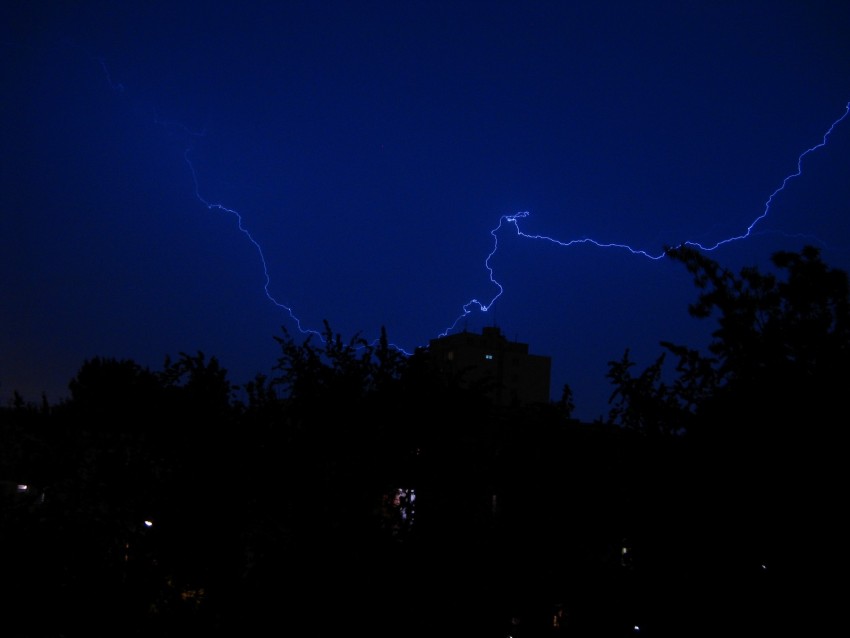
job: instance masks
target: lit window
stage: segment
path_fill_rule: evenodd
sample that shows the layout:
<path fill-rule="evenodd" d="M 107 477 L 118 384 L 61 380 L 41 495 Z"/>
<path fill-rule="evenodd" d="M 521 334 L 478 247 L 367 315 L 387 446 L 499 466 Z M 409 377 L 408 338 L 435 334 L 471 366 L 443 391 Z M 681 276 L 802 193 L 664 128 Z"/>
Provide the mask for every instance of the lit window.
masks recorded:
<path fill-rule="evenodd" d="M 493 358 L 493 355 L 491 354 L 485 354 L 485 359 L 490 360 L 494 359 Z"/>

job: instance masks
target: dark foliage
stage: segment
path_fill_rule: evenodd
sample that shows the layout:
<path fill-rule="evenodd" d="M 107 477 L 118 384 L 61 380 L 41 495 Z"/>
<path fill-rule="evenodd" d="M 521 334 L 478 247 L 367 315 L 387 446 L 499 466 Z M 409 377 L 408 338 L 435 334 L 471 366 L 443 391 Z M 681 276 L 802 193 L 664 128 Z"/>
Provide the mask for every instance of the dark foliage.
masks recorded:
<path fill-rule="evenodd" d="M 686 533 L 701 544 L 713 578 L 731 575 L 739 586 L 729 590 L 728 603 L 745 609 L 754 571 L 773 571 L 772 611 L 785 609 L 787 626 L 805 627 L 826 615 L 822 609 L 836 599 L 829 576 L 845 562 L 838 551 L 824 557 L 823 548 L 840 546 L 844 524 L 836 509 L 847 479 L 841 454 L 846 389 L 850 387 L 850 290 L 846 273 L 826 266 L 816 248 L 806 247 L 799 253 L 779 252 L 771 258 L 777 273 L 765 273 L 750 267 L 733 274 L 696 250 L 683 246 L 667 254 L 684 265 L 693 276 L 700 295 L 689 309 L 693 317 L 717 321 L 707 353 L 664 342 L 665 353 L 637 376 L 627 350 L 622 360 L 609 363 L 609 379 L 615 384 L 611 420 L 646 435 L 679 435 L 691 461 L 687 472 L 673 480 L 687 480 L 689 492 L 675 521 L 688 526 Z M 668 352 L 679 358 L 674 373 L 665 375 L 662 368 Z"/>
<path fill-rule="evenodd" d="M 385 331 L 374 344 L 325 331 L 297 342 L 285 329 L 274 339 L 281 352 L 274 370 L 237 388 L 215 357 L 182 353 L 153 372 L 131 361 L 97 358 L 85 362 L 70 383 L 71 398 L 57 405 L 27 403 L 20 395 L 0 411 L 0 554 L 6 590 L 5 636 L 112 636 L 265 635 L 270 625 L 286 633 L 326 636 L 352 630 L 380 636 L 422 636 L 445 632 L 479 636 L 532 635 L 613 636 L 633 634 L 636 623 L 653 635 L 722 635 L 730 624 L 760 636 L 827 617 L 822 606 L 837 600 L 829 586 L 844 530 L 840 510 L 844 473 L 838 436 L 850 374 L 847 276 L 824 265 L 815 249 L 774 255 L 775 275 L 747 268 L 735 276 L 696 251 L 682 248 L 668 252 L 692 273 L 699 292 L 691 314 L 718 322 L 707 353 L 664 341 L 662 354 L 640 373 L 628 350 L 608 368 L 613 387 L 610 423 L 583 424 L 572 419 L 573 395 L 566 384 L 560 401 L 548 405 L 497 407 L 482 389 L 439 375 L 423 349 L 407 357 L 390 346 Z"/>

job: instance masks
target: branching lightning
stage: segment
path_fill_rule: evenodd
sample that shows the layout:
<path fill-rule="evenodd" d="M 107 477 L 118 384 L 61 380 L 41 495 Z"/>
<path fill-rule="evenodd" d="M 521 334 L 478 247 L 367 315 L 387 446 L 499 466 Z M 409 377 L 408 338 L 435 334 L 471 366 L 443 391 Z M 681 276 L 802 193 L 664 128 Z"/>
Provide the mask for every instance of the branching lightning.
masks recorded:
<path fill-rule="evenodd" d="M 462 312 L 446 330 L 438 336 L 445 336 L 451 332 L 463 318 L 472 313 L 476 308 L 481 312 L 487 312 L 504 292 L 504 288 L 495 278 L 491 261 L 499 249 L 498 234 L 503 226 L 513 225 L 518 236 L 530 240 L 539 240 L 552 243 L 564 248 L 582 244 L 590 244 L 599 248 L 622 249 L 634 255 L 652 260 L 660 260 L 666 256 L 668 249 L 657 254 L 653 254 L 645 250 L 634 248 L 626 244 L 601 242 L 591 238 L 582 238 L 565 241 L 542 235 L 525 233 L 520 228 L 520 220 L 529 216 L 529 211 L 501 216 L 496 227 L 489 231 L 493 238 L 493 249 L 486 257 L 484 265 L 489 275 L 489 280 L 498 290 L 487 304 L 474 298 L 463 305 Z M 773 202 L 791 180 L 801 175 L 803 162 L 806 157 L 826 145 L 833 131 L 850 113 L 850 103 L 848 103 L 843 114 L 831 124 L 819 143 L 802 152 L 798 157 L 795 171 L 784 178 L 779 187 L 774 190 L 765 202 L 763 212 L 752 221 L 742 234 L 723 239 L 712 245 L 704 245 L 694 241 L 681 242 L 677 247 L 688 246 L 707 252 L 715 250 L 721 246 L 749 238 L 758 224 L 768 216 Z"/>
<path fill-rule="evenodd" d="M 484 267 L 488 274 L 489 281 L 497 290 L 487 303 L 474 297 L 464 304 L 461 312 L 451 324 L 438 337 L 445 336 L 452 332 L 461 320 L 477 310 L 486 314 L 505 291 L 502 284 L 496 279 L 492 261 L 499 249 L 499 234 L 506 226 L 513 226 L 518 237 L 529 240 L 545 241 L 563 248 L 586 244 L 605 249 L 617 249 L 626 251 L 634 256 L 656 261 L 664 258 L 669 248 L 656 254 L 623 243 L 605 242 L 587 237 L 569 240 L 561 240 L 544 235 L 526 233 L 520 228 L 521 221 L 529 216 L 529 211 L 500 216 L 498 224 L 489 232 L 493 239 L 493 247 L 484 260 Z M 264 276 L 264 292 L 269 301 L 288 315 L 302 334 L 314 335 L 323 340 L 324 336 L 320 331 L 305 328 L 292 307 L 277 300 L 270 291 L 271 277 L 262 247 L 246 227 L 241 213 L 222 204 L 209 201 L 202 196 L 197 174 L 187 149 L 184 153 L 184 159 L 191 173 L 196 198 L 209 210 L 214 210 L 229 214 L 236 218 L 238 229 L 254 246 L 262 265 Z M 802 175 L 804 158 L 825 146 L 834 130 L 850 113 L 850 103 L 848 103 L 843 114 L 831 123 L 820 142 L 802 152 L 797 158 L 796 171 L 786 176 L 765 202 L 762 212 L 748 225 L 743 233 L 719 241 L 711 245 L 704 245 L 695 241 L 684 241 L 676 247 L 689 246 L 705 252 L 713 251 L 724 245 L 749 238 L 758 224 L 768 217 L 773 203 L 790 181 Z M 155 118 L 156 123 L 168 127 L 178 127 L 186 134 L 196 137 L 205 135 L 206 131 L 194 131 L 181 124 Z M 99 63 L 111 88 L 119 93 L 124 91 L 124 85 L 114 82 L 105 61 L 101 58 L 95 58 Z M 392 345 L 405 354 L 410 354 L 400 347 Z"/>

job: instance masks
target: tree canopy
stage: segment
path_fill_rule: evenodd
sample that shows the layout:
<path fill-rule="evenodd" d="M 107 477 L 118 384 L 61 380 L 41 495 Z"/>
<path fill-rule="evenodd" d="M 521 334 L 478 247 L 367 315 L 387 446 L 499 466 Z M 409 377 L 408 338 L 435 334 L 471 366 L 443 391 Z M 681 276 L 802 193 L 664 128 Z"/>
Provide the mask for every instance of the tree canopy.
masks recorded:
<path fill-rule="evenodd" d="M 847 274 L 826 265 L 815 247 L 772 255 L 773 273 L 746 267 L 735 274 L 697 250 L 680 246 L 667 254 L 692 274 L 698 295 L 688 309 L 695 319 L 716 322 L 707 349 L 661 341 L 661 353 L 641 371 L 628 350 L 609 364 L 608 379 L 613 385 L 609 423 L 582 424 L 572 418 L 573 396 L 569 384 L 552 405 L 497 407 L 481 389 L 435 373 L 425 349 L 407 357 L 391 346 L 384 329 L 375 343 L 325 330 L 299 340 L 285 330 L 274 338 L 280 353 L 271 371 L 237 387 L 217 358 L 183 352 L 154 371 L 127 360 L 97 357 L 85 361 L 70 383 L 71 397 L 57 406 L 27 404 L 20 396 L 0 412 L 0 520 L 9 540 L 0 550 L 20 588 L 11 601 L 22 619 L 37 616 L 39 582 L 52 582 L 60 593 L 57 614 L 39 619 L 44 634 L 83 635 L 96 622 L 150 636 L 175 635 L 185 628 L 241 632 L 253 617 L 259 626 L 280 614 L 342 631 L 351 615 L 369 615 L 377 635 L 397 635 L 396 623 L 406 622 L 405 635 L 441 629 L 432 608 L 451 603 L 477 628 L 481 611 L 497 616 L 517 601 L 564 593 L 567 583 L 589 635 L 599 635 L 599 600 L 618 600 L 604 611 L 611 633 L 637 599 L 681 635 L 675 621 L 704 614 L 705 583 L 722 581 L 725 599 L 741 606 L 715 613 L 730 619 L 750 605 L 794 606 L 803 599 L 798 583 L 826 595 L 826 580 L 813 558 L 821 545 L 843 542 L 840 504 L 846 478 L 840 443 L 845 390 L 850 386 L 850 300 Z M 764 589 L 760 570 L 780 564 L 780 579 Z M 367 608 L 351 591 L 370 591 Z"/>
<path fill-rule="evenodd" d="M 735 415 L 737 434 L 746 437 L 748 429 L 760 437 L 768 426 L 778 432 L 780 422 L 814 420 L 831 424 L 843 405 L 842 391 L 850 380 L 850 289 L 846 272 L 825 265 L 817 248 L 808 245 L 799 252 L 777 252 L 771 257 L 777 273 L 746 267 L 735 274 L 694 248 L 685 246 L 669 250 L 667 256 L 683 264 L 692 275 L 699 293 L 696 301 L 688 306 L 692 317 L 717 321 L 707 353 L 685 345 L 662 342 L 663 351 L 656 361 L 635 376 L 628 349 L 621 360 L 609 362 L 608 378 L 613 382 L 611 421 L 647 432 L 673 432 L 719 429 L 725 416 Z M 666 374 L 663 367 L 668 354 L 678 359 L 673 374 Z"/>

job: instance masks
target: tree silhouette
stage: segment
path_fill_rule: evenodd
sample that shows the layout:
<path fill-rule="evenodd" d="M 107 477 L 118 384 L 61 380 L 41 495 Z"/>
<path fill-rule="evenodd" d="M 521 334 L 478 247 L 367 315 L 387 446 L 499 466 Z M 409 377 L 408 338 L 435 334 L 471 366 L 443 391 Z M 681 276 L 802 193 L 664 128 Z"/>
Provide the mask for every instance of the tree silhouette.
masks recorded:
<path fill-rule="evenodd" d="M 668 250 L 667 256 L 684 264 L 700 292 L 697 301 L 689 305 L 690 315 L 702 319 L 715 318 L 717 325 L 706 353 L 664 341 L 660 345 L 667 351 L 635 378 L 628 350 L 621 360 L 609 362 L 608 377 L 614 385 L 611 420 L 638 429 L 678 432 L 681 427 L 694 427 L 716 421 L 718 415 L 733 409 L 740 416 L 733 427 L 738 438 L 765 436 L 764 427 L 772 428 L 772 435 L 779 435 L 781 428 L 771 417 L 784 417 L 780 421 L 787 422 L 813 415 L 829 423 L 850 377 L 850 297 L 847 274 L 824 264 L 817 249 L 807 245 L 800 253 L 777 252 L 771 261 L 783 277 L 747 266 L 736 275 L 695 249 L 686 246 Z M 665 376 L 663 368 L 667 352 L 679 358 L 674 374 Z M 712 425 L 715 433 L 726 426 L 719 422 Z"/>
<path fill-rule="evenodd" d="M 783 610 L 805 610 L 787 616 L 801 628 L 818 616 L 815 607 L 834 596 L 827 584 L 829 569 L 815 554 L 824 541 L 839 545 L 843 526 L 834 511 L 847 477 L 840 451 L 846 388 L 850 387 L 850 291 L 847 274 L 824 264 L 817 249 L 808 245 L 799 252 L 777 252 L 770 261 L 777 272 L 764 272 L 749 266 L 735 274 L 695 249 L 684 247 L 668 250 L 668 256 L 687 267 L 700 293 L 688 310 L 693 317 L 717 321 L 707 353 L 663 341 L 664 354 L 637 376 L 627 350 L 622 360 L 610 362 L 608 377 L 613 382 L 611 421 L 647 433 L 683 434 L 688 445 L 679 447 L 689 463 L 676 479 L 688 485 L 674 515 L 657 516 L 701 545 L 710 574 L 732 576 L 729 589 L 730 608 L 750 606 L 747 618 L 754 619 L 752 610 L 769 607 L 774 618 Z M 667 352 L 679 358 L 674 372 L 664 375 L 663 366 Z M 755 574 L 771 571 L 771 595 Z"/>

